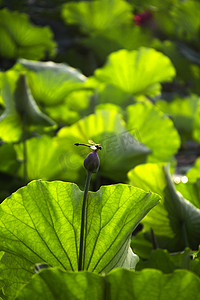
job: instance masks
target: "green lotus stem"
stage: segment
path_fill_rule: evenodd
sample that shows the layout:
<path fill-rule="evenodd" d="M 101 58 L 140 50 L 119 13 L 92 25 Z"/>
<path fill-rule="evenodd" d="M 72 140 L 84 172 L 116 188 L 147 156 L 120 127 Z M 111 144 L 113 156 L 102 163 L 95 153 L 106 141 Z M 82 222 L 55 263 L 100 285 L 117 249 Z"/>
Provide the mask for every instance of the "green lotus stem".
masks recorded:
<path fill-rule="evenodd" d="M 83 254 L 84 242 L 84 238 L 85 220 L 86 206 L 87 200 L 87 196 L 89 188 L 92 173 L 93 172 L 87 171 L 87 175 L 85 187 L 84 192 L 82 207 L 81 225 L 80 236 L 80 245 L 79 249 L 78 266 L 78 271 L 84 270 L 83 269 Z"/>
<path fill-rule="evenodd" d="M 27 177 L 28 179 L 27 172 L 27 154 L 26 139 L 26 114 L 24 114 L 22 119 L 23 127 L 23 135 L 22 139 L 23 145 L 23 157 L 24 173 L 24 180 L 26 184 L 27 182 Z"/>

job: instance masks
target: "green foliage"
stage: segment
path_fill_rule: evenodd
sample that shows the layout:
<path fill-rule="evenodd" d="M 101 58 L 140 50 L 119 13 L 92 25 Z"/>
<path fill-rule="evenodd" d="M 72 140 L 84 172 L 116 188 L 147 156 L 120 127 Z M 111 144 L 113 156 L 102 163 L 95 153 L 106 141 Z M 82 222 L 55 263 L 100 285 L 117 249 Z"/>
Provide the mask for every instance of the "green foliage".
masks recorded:
<path fill-rule="evenodd" d="M 9 254 L 2 258 L 1 270 L 2 269 L 1 275 L 8 289 L 8 295 L 13 292 L 13 287 L 19 286 L 30 279 L 25 275 L 31 271 L 30 264 L 33 268 L 35 264 L 44 263 L 50 266 L 57 266 L 65 270 L 69 270 L 76 271 L 78 267 L 78 254 L 83 193 L 75 184 L 56 181 L 51 183 L 42 181 L 33 181 L 13 194 L 2 203 L 0 207 L 0 250 Z M 95 193 L 89 192 L 87 208 L 86 236 L 84 250 L 84 269 L 90 271 L 99 273 L 107 272 L 116 267 L 124 267 L 134 269 L 138 259 L 133 253 L 130 247 L 130 237 L 133 230 L 144 216 L 159 201 L 159 195 L 148 193 L 134 187 L 126 185 L 119 184 L 102 187 Z"/>
<path fill-rule="evenodd" d="M 184 183 L 182 182 L 178 184 L 176 184 L 176 190 L 180 192 L 184 198 L 190 201 L 193 205 L 199 209 L 200 209 L 200 180 L 197 176 L 197 178 L 193 177 L 195 178 L 195 182 L 190 182 Z M 199 173 L 198 171 L 198 176 L 200 177 Z M 192 181 L 190 177 L 189 175 L 190 180 Z M 192 174 L 192 169 L 191 172 Z"/>
<path fill-rule="evenodd" d="M 194 92 L 198 91 L 198 86 L 199 74 L 198 67 L 193 63 L 193 59 L 194 55 L 190 55 L 191 49 L 187 47 L 183 44 L 178 44 L 173 41 L 171 41 L 167 40 L 162 43 L 157 41 L 156 45 L 156 49 L 163 52 L 165 55 L 169 57 L 173 64 L 176 69 L 177 79 L 189 86 L 190 84 L 191 86 L 192 83 Z M 191 61 L 187 59 L 188 54 L 190 57 Z M 182 52 L 184 52 L 184 56 L 183 54 Z"/>
<path fill-rule="evenodd" d="M 123 24 L 130 24 L 131 20 L 131 7 L 126 1 L 120 0 L 113 0 L 109 1 L 105 0 L 98 0 L 90 2 L 81 1 L 78 3 L 74 2 L 68 3 L 63 6 L 63 17 L 65 21 L 69 24 L 78 24 L 83 32 L 91 34 L 95 34 L 100 32 L 104 32 L 112 28 L 120 27 L 122 23 Z"/>
<path fill-rule="evenodd" d="M 187 176 L 191 182 L 195 182 L 196 180 L 200 178 L 200 158 L 198 158 L 195 163 L 193 167 L 187 172 Z"/>
<path fill-rule="evenodd" d="M 200 142 L 200 100 L 198 103 L 197 111 L 195 115 L 194 126 L 194 131 L 193 135 L 195 140 L 198 142 Z"/>
<path fill-rule="evenodd" d="M 4 172 L 10 174 L 16 174 L 16 172 L 19 166 L 19 161 L 16 160 L 17 155 L 15 150 L 12 144 L 8 143 L 3 143 L 0 147 L 0 157 L 2 157 L 3 158 L 1 162 L 0 169 L 1 172 Z"/>
<path fill-rule="evenodd" d="M 183 99 L 179 98 L 173 100 L 175 101 L 169 102 L 169 103 L 163 100 L 158 101 L 156 102 L 156 106 L 165 113 L 171 116 L 175 125 L 176 128 L 178 129 L 180 133 L 185 139 L 193 137 L 193 133 L 196 128 L 195 124 L 195 120 L 198 116 L 198 113 L 199 97 L 195 95 L 190 95 L 192 96 Z"/>
<path fill-rule="evenodd" d="M 152 251 L 148 259 L 149 260 L 142 261 L 141 259 L 137 265 L 137 270 L 141 270 L 145 268 L 155 268 L 162 271 L 162 272 L 167 274 L 173 272 L 177 269 L 182 269 L 189 270 L 199 275 L 198 267 L 200 266 L 200 262 L 196 255 L 191 253 L 190 249 L 187 248 L 185 251 L 181 252 L 174 253 L 170 253 L 166 250 L 160 249 L 152 250 Z"/>
<path fill-rule="evenodd" d="M 0 299 L 8 300 L 19 299 L 163 299 L 199 299 L 200 253 L 200 177 L 199 143 L 200 139 L 200 106 L 199 95 L 200 65 L 199 44 L 200 22 L 199 17 L 200 3 L 195 0 L 182 1 L 176 0 L 128 0 L 63 1 L 12 1 L 1 1 L 0 23 L 0 202 L 0 262 Z M 76 184 L 83 189 L 86 176 L 83 162 L 92 148 L 73 145 L 77 143 L 84 145 L 91 139 L 101 144 L 98 151 L 100 166 L 98 173 L 92 175 L 89 193 L 86 199 L 86 220 L 81 228 L 82 215 L 83 193 Z M 80 229 L 84 227 L 83 252 L 83 272 L 77 272 L 80 255 Z M 175 184 L 168 168 L 169 163 Z M 57 180 L 48 183 L 42 180 Z"/>
<path fill-rule="evenodd" d="M 177 193 L 174 186 L 168 168 L 155 164 L 147 164 L 145 165 L 141 165 L 137 167 L 129 173 L 130 182 L 135 185 L 146 190 L 150 190 L 162 196 L 162 202 L 154 209 L 153 209 L 143 221 L 145 230 L 152 229 L 156 237 L 156 241 L 160 247 L 166 248 L 172 251 L 176 251 L 183 250 L 186 246 L 191 247 L 191 249 L 197 249 L 200 242 L 199 236 L 200 224 L 200 210 L 187 200 L 183 198 L 183 196 Z"/>
<path fill-rule="evenodd" d="M 136 272 L 135 273 L 129 270 L 117 269 L 105 276 L 100 276 L 89 272 L 74 273 L 64 272 L 58 269 L 48 269 L 34 276 L 31 282 L 23 289 L 19 293 L 17 299 L 27 299 L 31 297 L 33 300 L 39 297 L 50 300 L 59 299 L 73 299 L 91 299 L 91 297 L 96 300 L 107 299 L 126 299 L 143 300 L 148 299 L 153 300 L 160 299 L 164 300 L 170 299 L 192 299 L 190 300 L 197 299 L 200 292 L 200 279 L 190 272 L 181 270 L 171 274 L 163 274 L 157 270 L 144 270 L 140 273 Z"/>
<path fill-rule="evenodd" d="M 190 0 L 183 3 L 177 3 L 177 5 L 172 9 L 171 13 L 174 23 L 175 34 L 182 39 L 191 40 L 197 39 L 198 40 L 200 25 L 200 21 L 197 13 L 200 9 L 200 4 L 196 1 Z M 184 17 L 187 15 L 187 18 Z"/>
<path fill-rule="evenodd" d="M 45 51 L 48 51 L 51 56 L 55 55 L 55 43 L 52 39 L 52 32 L 48 27 L 42 28 L 34 26 L 30 23 L 26 14 L 16 12 L 12 12 L 5 9 L 1 9 L 0 12 L 0 55 L 10 58 L 14 58 L 23 57 L 27 59 L 40 59 L 44 58 Z"/>
<path fill-rule="evenodd" d="M 146 31 L 141 30 L 141 28 L 133 26 L 132 24 L 128 25 L 123 25 L 120 27 L 115 27 L 108 29 L 104 32 L 100 33 L 84 38 L 83 44 L 91 48 L 103 63 L 109 54 L 120 49 L 134 50 L 140 47 L 150 47 L 152 43 L 152 37 L 150 33 Z"/>

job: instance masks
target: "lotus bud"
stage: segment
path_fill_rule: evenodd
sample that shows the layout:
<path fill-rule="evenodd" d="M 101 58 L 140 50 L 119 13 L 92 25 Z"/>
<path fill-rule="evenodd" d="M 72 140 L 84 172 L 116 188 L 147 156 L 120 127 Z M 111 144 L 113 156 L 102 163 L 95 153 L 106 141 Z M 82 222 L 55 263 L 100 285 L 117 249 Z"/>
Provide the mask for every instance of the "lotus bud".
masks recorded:
<path fill-rule="evenodd" d="M 98 171 L 100 164 L 100 160 L 98 155 L 96 151 L 92 151 L 94 152 L 90 152 L 87 156 L 84 161 L 84 167 L 85 167 L 87 171 L 94 173 L 98 172 Z"/>

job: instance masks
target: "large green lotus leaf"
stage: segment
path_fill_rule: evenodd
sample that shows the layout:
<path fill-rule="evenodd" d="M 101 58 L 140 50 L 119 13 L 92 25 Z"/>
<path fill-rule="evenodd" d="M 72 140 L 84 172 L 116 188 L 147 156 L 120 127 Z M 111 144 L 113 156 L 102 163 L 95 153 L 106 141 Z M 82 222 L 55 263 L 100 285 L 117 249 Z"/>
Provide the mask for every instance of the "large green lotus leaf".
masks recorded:
<path fill-rule="evenodd" d="M 39 62 L 20 59 L 19 64 L 29 70 L 27 73 L 27 77 L 29 85 L 35 99 L 39 102 L 43 103 L 48 106 L 55 105 L 62 102 L 69 93 L 77 89 L 81 89 L 86 78 L 82 73 L 66 64 L 50 62 Z M 20 65 L 16 65 L 16 69 L 20 69 Z"/>
<path fill-rule="evenodd" d="M 51 266 L 58 266 L 66 270 L 78 270 L 78 251 L 79 247 L 81 216 L 83 193 L 75 184 L 58 181 L 53 182 L 33 181 L 31 183 L 15 192 L 0 205 L 0 250 L 26 260 L 33 264 L 41 263 L 45 263 Z M 122 267 L 122 266 L 134 268 L 138 260 L 129 247 L 131 234 L 133 230 L 150 209 L 158 203 L 159 196 L 128 185 L 119 184 L 102 187 L 95 193 L 89 191 L 87 202 L 87 219 L 85 231 L 86 233 L 84 259 L 84 269 L 100 273 L 107 272 L 116 267 Z"/>
<path fill-rule="evenodd" d="M 153 96 L 159 93 L 161 89 L 160 82 L 169 81 L 173 78 L 175 74 L 175 70 L 171 62 L 168 57 L 157 51 L 153 49 L 149 48 L 141 48 L 138 50 L 129 51 L 125 50 L 120 50 L 111 54 L 108 58 L 107 63 L 101 68 L 96 70 L 94 74 L 95 78 L 101 82 L 112 84 L 120 88 L 124 91 L 133 94 L 137 95 L 139 94 Z"/>
<path fill-rule="evenodd" d="M 146 146 L 152 150 L 152 154 L 148 158 L 148 162 L 170 161 L 177 151 L 180 146 L 180 139 L 177 131 L 174 127 L 173 123 L 167 116 L 157 109 L 154 105 L 149 102 L 143 102 L 128 106 L 127 110 L 128 114 L 127 126 L 128 130 L 137 129 L 139 141 L 146 145 Z"/>
<path fill-rule="evenodd" d="M 101 162 L 100 171 L 102 175 L 120 181 L 125 179 L 127 171 L 131 169 L 133 166 L 146 161 L 147 156 L 151 151 L 144 145 L 138 142 L 125 128 L 124 123 L 120 115 L 115 111 L 111 111 L 97 110 L 95 114 L 90 115 L 69 127 L 62 128 L 58 134 L 58 144 L 69 153 L 69 159 L 71 154 L 75 154 L 84 159 L 89 152 L 87 147 L 75 147 L 73 143 L 87 143 L 88 140 L 92 139 L 97 143 L 101 143 L 102 147 L 102 150 L 98 152 Z M 83 168 L 80 164 L 80 169 Z"/>
<path fill-rule="evenodd" d="M 199 97 L 195 95 L 190 95 L 192 96 L 183 99 L 177 98 L 172 101 L 173 102 L 169 102 L 162 100 L 156 102 L 156 106 L 162 111 L 167 114 L 171 117 L 176 127 L 180 133 L 181 134 L 187 138 L 192 138 L 194 127 L 195 122 L 195 118 L 197 114 L 198 103 L 200 102 Z"/>
<path fill-rule="evenodd" d="M 34 276 L 31 282 L 20 291 L 16 299 L 20 300 L 31 299 L 35 300 L 39 299 L 50 300 L 63 300 L 68 299 L 87 300 L 92 299 L 97 300 L 114 300 L 118 299 L 137 300 L 168 300 L 169 298 L 173 300 L 186 300 L 188 299 L 195 300 L 199 299 L 200 287 L 200 278 L 191 272 L 183 270 L 177 270 L 171 274 L 164 274 L 160 271 L 151 269 L 147 269 L 140 272 L 133 272 L 129 270 L 121 269 L 114 270 L 107 275 L 103 276 L 88 272 L 76 272 L 72 273 L 68 272 L 64 272 L 56 268 L 41 271 L 39 274 Z"/>
<path fill-rule="evenodd" d="M 30 181 L 34 179 L 52 180 L 59 179 L 66 179 L 69 181 L 78 181 L 78 175 L 77 171 L 82 163 L 81 157 L 79 160 L 79 165 L 75 165 L 71 163 L 73 167 L 70 167 L 70 162 L 69 165 L 67 159 L 68 153 L 59 147 L 55 139 L 44 135 L 42 136 L 29 139 L 26 141 L 27 163 L 27 180 Z M 23 143 L 15 145 L 18 160 L 23 161 Z M 23 178 L 24 174 L 24 166 L 21 162 L 21 166 L 17 173 L 19 177 Z M 73 163 L 73 154 L 70 158 Z"/>
<path fill-rule="evenodd" d="M 47 50 L 51 56 L 55 54 L 55 47 L 56 45 L 52 38 L 53 35 L 50 29 L 47 27 L 41 28 L 43 27 L 34 26 L 30 23 L 27 15 L 17 12 L 9 11 L 3 8 L 0 12 L 0 52 L 1 56 L 10 58 L 14 58 L 23 57 L 29 59 L 41 59 L 45 57 Z"/>
<path fill-rule="evenodd" d="M 194 166 L 189 170 L 186 174 L 190 182 L 196 182 L 198 178 L 199 180 L 200 178 L 200 158 L 198 158 L 195 162 Z"/>
<path fill-rule="evenodd" d="M 3 113 L 0 117 L 0 138 L 7 142 L 14 142 L 19 141 L 23 134 L 24 127 L 29 126 L 51 126 L 56 123 L 43 113 L 41 112 L 32 96 L 28 86 L 26 80 L 25 76 L 21 74 L 15 74 L 15 83 L 11 82 L 12 76 L 11 78 L 5 74 L 3 78 L 2 98 L 3 98 L 5 105 L 5 109 Z"/>
<path fill-rule="evenodd" d="M 200 210 L 187 200 L 183 198 L 183 196 L 177 192 L 173 184 L 168 168 L 164 166 L 153 164 L 139 165 L 128 174 L 131 184 L 152 192 L 158 193 L 162 198 L 161 203 L 150 212 L 143 222 L 146 231 L 152 228 L 159 246 L 165 247 L 171 251 L 183 250 L 187 246 L 193 249 L 197 249 L 200 242 L 199 229 L 200 231 Z"/>
<path fill-rule="evenodd" d="M 90 34 L 96 34 L 101 32 L 105 32 L 111 28 L 119 27 L 123 24 L 130 24 L 132 20 L 132 6 L 125 1 L 121 0 L 111 0 L 109 1 L 105 0 L 97 1 L 88 2 L 82 1 L 78 2 L 74 2 L 68 3 L 63 6 L 62 17 L 63 15 L 64 21 L 68 24 L 75 24 L 79 25 L 81 30 L 86 33 Z"/>

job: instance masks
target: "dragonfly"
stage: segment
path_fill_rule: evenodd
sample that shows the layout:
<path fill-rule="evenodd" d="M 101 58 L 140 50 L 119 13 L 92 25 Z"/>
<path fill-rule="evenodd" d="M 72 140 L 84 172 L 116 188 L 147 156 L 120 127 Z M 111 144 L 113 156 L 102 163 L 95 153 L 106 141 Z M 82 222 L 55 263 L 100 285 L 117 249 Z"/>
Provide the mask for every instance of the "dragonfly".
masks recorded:
<path fill-rule="evenodd" d="M 79 146 L 80 145 L 88 147 L 92 150 L 95 151 L 100 150 L 103 148 L 99 145 L 101 144 L 97 144 L 93 141 L 92 140 L 88 140 L 88 144 L 79 143 L 75 143 L 74 145 Z"/>

